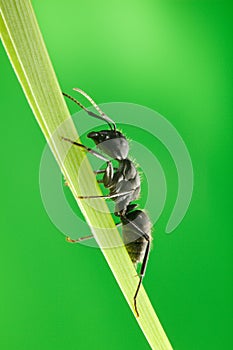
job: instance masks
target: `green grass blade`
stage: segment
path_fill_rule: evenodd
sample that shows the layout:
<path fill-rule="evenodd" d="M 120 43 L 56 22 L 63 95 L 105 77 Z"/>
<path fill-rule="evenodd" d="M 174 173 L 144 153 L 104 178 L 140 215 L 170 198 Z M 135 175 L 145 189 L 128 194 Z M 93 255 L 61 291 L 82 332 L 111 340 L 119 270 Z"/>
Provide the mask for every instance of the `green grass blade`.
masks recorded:
<path fill-rule="evenodd" d="M 60 139 L 62 135 L 76 140 L 78 136 L 65 103 L 38 26 L 30 1 L 26 0 L 0 0 L 1 10 L 0 22 L 1 38 L 10 60 L 34 114 L 65 177 L 69 183 L 71 191 L 75 197 L 82 192 L 100 195 L 100 190 L 96 182 L 95 177 L 84 153 L 77 148 L 73 147 L 68 151 L 68 144 Z M 104 200 L 96 200 L 95 204 L 98 210 L 94 209 L 85 201 L 76 200 L 96 239 L 134 315 L 133 298 L 139 279 L 135 277 L 135 270 L 127 253 Z M 153 309 L 145 291 L 142 286 L 138 298 L 138 308 L 141 316 L 137 320 L 152 349 L 161 350 L 167 350 L 172 348 Z M 107 246 L 120 246 L 113 249 L 103 249 Z"/>

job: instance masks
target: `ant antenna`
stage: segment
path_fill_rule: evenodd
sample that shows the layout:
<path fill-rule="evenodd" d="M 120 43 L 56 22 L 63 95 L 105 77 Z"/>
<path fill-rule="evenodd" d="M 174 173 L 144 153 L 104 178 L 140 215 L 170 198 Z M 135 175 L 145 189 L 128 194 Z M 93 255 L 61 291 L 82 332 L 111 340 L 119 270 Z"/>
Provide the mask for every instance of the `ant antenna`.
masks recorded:
<path fill-rule="evenodd" d="M 74 88 L 72 89 L 78 92 L 88 99 L 96 110 L 98 111 L 102 118 L 98 118 L 104 120 L 109 124 L 112 123 L 114 130 L 115 131 L 116 131 L 116 127 L 115 122 L 106 115 L 99 107 L 91 97 L 86 93 L 82 90 L 78 88 Z"/>
<path fill-rule="evenodd" d="M 62 93 L 63 95 L 71 100 L 76 103 L 76 104 L 87 112 L 89 111 L 77 100 L 71 96 L 63 92 Z"/>
<path fill-rule="evenodd" d="M 90 111 L 85 107 L 76 99 L 71 96 L 70 95 L 63 92 L 62 93 L 63 95 L 71 100 L 75 103 L 81 108 L 84 110 L 91 116 L 101 120 L 105 120 L 108 124 L 112 131 L 112 125 L 105 119 L 103 117 L 96 114 Z M 115 131 L 115 126 L 114 129 Z"/>

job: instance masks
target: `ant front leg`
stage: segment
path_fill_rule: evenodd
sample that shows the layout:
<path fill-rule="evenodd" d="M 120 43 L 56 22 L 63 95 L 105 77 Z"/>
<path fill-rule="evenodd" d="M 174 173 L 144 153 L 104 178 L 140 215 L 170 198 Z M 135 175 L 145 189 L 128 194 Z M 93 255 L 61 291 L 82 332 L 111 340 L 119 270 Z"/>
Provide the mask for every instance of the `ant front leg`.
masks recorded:
<path fill-rule="evenodd" d="M 102 170 L 98 170 L 94 171 L 95 174 L 99 174 L 103 173 L 105 177 L 105 181 L 101 180 L 97 180 L 98 183 L 106 183 L 106 188 L 112 179 L 114 174 L 114 169 L 112 164 L 110 160 L 105 157 L 100 153 L 80 143 L 74 141 L 68 138 L 62 137 L 62 140 L 66 141 L 85 150 L 89 153 L 102 160 L 106 162 L 107 164 L 107 165 L 106 169 Z"/>
<path fill-rule="evenodd" d="M 81 237 L 77 239 L 71 239 L 70 237 L 66 237 L 66 241 L 70 243 L 80 243 L 82 241 L 88 240 L 94 238 L 94 236 L 92 235 L 87 236 Z"/>
<path fill-rule="evenodd" d="M 105 157 L 100 153 L 82 144 L 65 137 L 62 137 L 62 140 L 66 141 L 74 145 L 84 149 L 91 154 L 92 154 L 98 158 L 106 162 L 110 162 L 109 159 L 108 159 Z"/>

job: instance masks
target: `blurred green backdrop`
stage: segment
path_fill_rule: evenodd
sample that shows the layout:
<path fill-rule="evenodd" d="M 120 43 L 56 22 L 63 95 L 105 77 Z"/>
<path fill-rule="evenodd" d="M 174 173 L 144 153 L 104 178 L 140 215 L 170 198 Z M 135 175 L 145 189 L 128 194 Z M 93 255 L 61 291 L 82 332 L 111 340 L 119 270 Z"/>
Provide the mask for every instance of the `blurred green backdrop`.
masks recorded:
<path fill-rule="evenodd" d="M 99 103 L 117 101 L 137 103 L 154 109 L 163 115 L 176 127 L 188 147 L 194 167 L 195 185 L 192 201 L 188 212 L 179 227 L 169 236 L 163 232 L 173 206 L 177 191 L 177 179 L 174 164 L 165 149 L 158 143 L 145 139 L 145 143 L 158 158 L 163 166 L 168 182 L 168 196 L 165 209 L 156 226 L 152 251 L 144 284 L 161 321 L 175 349 L 179 350 L 230 349 L 232 345 L 232 228 L 231 224 L 232 210 L 232 91 L 233 52 L 232 45 L 233 16 L 231 1 L 189 0 L 185 1 L 151 0 L 87 1 L 69 0 L 65 2 L 50 0 L 43 2 L 34 0 L 33 4 L 54 67 L 63 90 L 71 93 L 71 87 L 78 86 L 89 92 Z M 36 122 L 1 44 L 0 50 L 1 136 L 1 213 L 2 217 L 0 255 L 1 273 L 0 306 L 0 347 L 7 350 L 66 349 L 150 349 L 147 344 L 114 279 L 100 251 L 83 246 L 66 244 L 64 237 L 51 222 L 43 207 L 40 195 L 38 179 L 39 164 L 45 140 Z M 131 138 L 137 137 L 133 128 L 126 131 Z M 73 113 L 77 107 L 70 105 Z"/>

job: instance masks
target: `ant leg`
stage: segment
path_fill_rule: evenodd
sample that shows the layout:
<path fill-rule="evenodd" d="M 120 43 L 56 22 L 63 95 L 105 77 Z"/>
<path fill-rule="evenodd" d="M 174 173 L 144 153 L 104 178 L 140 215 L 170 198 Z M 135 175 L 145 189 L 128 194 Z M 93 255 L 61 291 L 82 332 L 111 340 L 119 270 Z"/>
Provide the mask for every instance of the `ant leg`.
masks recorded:
<path fill-rule="evenodd" d="M 66 237 L 66 241 L 70 243 L 78 243 L 82 241 L 88 240 L 94 238 L 94 236 L 93 235 L 89 235 L 87 236 L 81 237 L 77 239 L 71 239 L 70 237 Z M 116 227 L 118 227 L 122 225 L 122 223 L 120 222 L 118 223 L 116 223 Z"/>
<path fill-rule="evenodd" d="M 85 150 L 91 154 L 92 154 L 98 158 L 108 163 L 109 162 L 111 161 L 100 154 L 99 152 L 98 152 L 80 143 L 73 141 L 68 138 L 64 137 L 62 137 L 62 140 L 69 142 L 74 145 L 85 149 Z"/>
<path fill-rule="evenodd" d="M 103 182 L 103 180 L 99 180 L 98 178 L 97 182 L 100 184 L 104 183 Z"/>
<path fill-rule="evenodd" d="M 62 137 L 62 140 L 70 142 L 73 145 L 83 148 L 88 152 L 98 158 L 101 159 L 107 163 L 107 167 L 106 168 L 103 172 L 106 174 L 106 178 L 107 186 L 110 184 L 113 178 L 114 173 L 114 169 L 112 164 L 110 160 L 106 158 L 100 153 L 82 144 L 75 141 L 73 141 L 65 137 Z M 77 198 L 97 198 L 102 197 L 100 198 L 105 198 L 104 196 L 86 197 L 81 197 L 83 196 Z M 97 170 L 97 172 L 94 172 L 97 174 L 102 172 L 102 170 Z M 115 198 L 113 197 L 105 197 L 108 198 Z M 102 183 L 102 181 L 97 181 L 100 183 Z M 115 196 L 116 197 L 119 195 Z"/>
<path fill-rule="evenodd" d="M 134 191 L 132 190 L 124 192 L 122 192 L 117 194 L 109 195 L 111 194 L 107 195 L 102 195 L 100 196 L 96 195 L 90 196 L 92 195 L 88 196 L 78 196 L 79 199 L 99 199 L 97 198 L 110 199 L 120 197 L 124 195 L 126 195 Z"/>
<path fill-rule="evenodd" d="M 92 235 L 87 236 L 81 237 L 77 239 L 71 239 L 70 237 L 66 237 L 66 241 L 70 243 L 78 243 L 85 240 L 88 240 L 95 237 Z"/>
<path fill-rule="evenodd" d="M 70 237 L 66 237 L 66 241 L 70 243 L 78 243 L 82 241 L 88 240 L 94 238 L 94 236 L 93 235 L 89 235 L 87 236 L 81 237 L 77 239 L 71 239 Z M 122 225 L 122 223 L 120 222 L 118 223 L 116 223 L 116 227 L 118 227 Z"/>
<path fill-rule="evenodd" d="M 114 170 L 118 169 L 113 167 L 111 162 L 109 161 L 107 164 L 107 165 L 106 169 L 102 170 L 98 170 L 94 171 L 95 175 L 102 174 L 104 174 L 104 177 L 101 179 L 97 180 L 98 183 L 104 183 L 105 188 L 107 188 L 111 187 L 112 182 L 114 175 Z"/>
<path fill-rule="evenodd" d="M 69 142 L 74 145 L 85 149 L 86 151 L 100 159 L 104 160 L 107 164 L 107 166 L 105 170 L 103 170 L 103 173 L 106 173 L 108 182 L 108 184 L 110 183 L 113 177 L 114 173 L 114 169 L 112 164 L 110 160 L 106 158 L 100 153 L 80 143 L 76 142 L 64 137 L 62 137 L 63 140 Z M 99 174 L 97 173 L 102 173 L 102 170 L 98 170 L 94 173 Z"/>
<path fill-rule="evenodd" d="M 137 317 L 139 317 L 139 313 L 137 307 L 137 297 L 142 281 L 143 277 L 144 277 L 147 264 L 149 256 L 150 246 L 150 240 L 148 240 L 146 250 L 143 259 L 142 265 L 140 271 L 140 277 L 139 281 L 134 297 L 134 307 Z"/>
<path fill-rule="evenodd" d="M 103 170 L 96 170 L 93 172 L 97 175 L 98 174 L 106 173 L 106 169 L 101 169 Z M 113 170 L 118 170 L 118 168 L 114 167 L 113 166 Z"/>
<path fill-rule="evenodd" d="M 104 170 L 96 170 L 95 169 L 94 174 L 98 175 L 96 174 L 102 174 L 106 172 L 106 169 L 102 169 Z"/>

